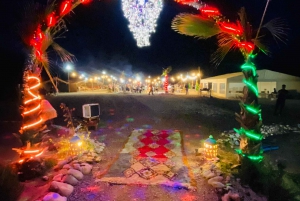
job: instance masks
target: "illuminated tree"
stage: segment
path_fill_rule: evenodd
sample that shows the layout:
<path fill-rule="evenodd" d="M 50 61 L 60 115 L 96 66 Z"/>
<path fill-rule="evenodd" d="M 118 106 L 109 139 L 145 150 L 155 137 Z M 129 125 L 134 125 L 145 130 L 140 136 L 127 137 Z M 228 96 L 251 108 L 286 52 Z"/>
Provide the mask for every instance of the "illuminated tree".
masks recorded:
<path fill-rule="evenodd" d="M 162 74 L 165 78 L 164 83 L 164 87 L 165 93 L 168 93 L 168 88 L 169 82 L 168 81 L 169 77 L 168 79 L 168 74 L 171 72 L 172 68 L 170 65 L 169 67 L 168 67 L 165 69 L 164 69 Z"/>
<path fill-rule="evenodd" d="M 274 19 L 264 25 L 260 25 L 260 26 L 256 33 L 252 29 L 251 25 L 247 20 L 245 9 L 242 7 L 238 13 L 239 19 L 235 22 L 231 22 L 223 16 L 217 8 L 212 7 L 200 2 L 182 1 L 182 3 L 192 6 L 200 10 L 200 14 L 180 14 L 175 17 L 172 23 L 172 28 L 179 33 L 189 36 L 193 36 L 200 39 L 207 39 L 211 37 L 216 36 L 218 40 L 218 48 L 211 58 L 212 63 L 217 67 L 230 50 L 238 48 L 244 57 L 245 63 L 240 67 L 245 77 L 243 81 L 246 85 L 243 90 L 243 95 L 240 104 L 241 110 L 239 114 L 236 114 L 236 119 L 240 124 L 242 128 L 234 130 L 240 134 L 240 149 L 236 150 L 242 157 L 246 157 L 250 159 L 259 161 L 263 159 L 261 145 L 262 135 L 260 131 L 262 121 L 260 105 L 258 103 L 258 97 L 257 80 L 258 78 L 253 60 L 256 55 L 255 52 L 261 51 L 267 55 L 270 53 L 266 45 L 265 46 L 261 40 L 263 36 L 259 35 L 260 28 L 266 28 L 273 36 L 276 39 L 284 42 L 286 38 L 286 31 L 285 22 L 280 19 Z M 263 18 L 265 13 L 264 11 Z"/>
<path fill-rule="evenodd" d="M 48 4 L 45 8 L 35 4 L 29 4 L 25 9 L 26 13 L 23 17 L 23 23 L 20 24 L 20 33 L 24 43 L 30 47 L 30 52 L 27 64 L 26 64 L 23 75 L 23 102 L 21 108 L 21 114 L 23 118 L 23 123 L 20 129 L 21 138 L 23 142 L 28 140 L 32 142 L 33 138 L 38 135 L 38 132 L 43 129 L 43 124 L 46 120 L 41 117 L 41 108 L 42 98 L 39 94 L 40 81 L 40 77 L 42 70 L 45 70 L 56 90 L 57 90 L 56 86 L 50 73 L 50 63 L 47 51 L 50 46 L 57 52 L 63 62 L 72 62 L 74 57 L 74 56 L 57 44 L 54 40 L 63 34 L 67 30 L 65 22 L 63 18 L 71 12 L 75 8 L 82 3 L 87 3 L 91 0 L 74 0 L 76 1 L 65 0 L 58 4 L 54 1 L 48 1 Z"/>

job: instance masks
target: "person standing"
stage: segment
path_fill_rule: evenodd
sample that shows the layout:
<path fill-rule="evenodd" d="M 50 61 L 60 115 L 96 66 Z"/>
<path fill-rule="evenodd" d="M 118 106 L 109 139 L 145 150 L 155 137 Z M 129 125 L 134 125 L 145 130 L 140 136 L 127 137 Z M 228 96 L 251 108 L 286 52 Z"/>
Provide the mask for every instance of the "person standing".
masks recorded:
<path fill-rule="evenodd" d="M 153 96 L 154 95 L 153 92 L 153 85 L 151 83 L 149 86 L 149 92 L 148 94 L 149 96 L 151 92 Z"/>
<path fill-rule="evenodd" d="M 185 84 L 186 96 L 188 93 L 189 86 L 188 83 Z"/>
<path fill-rule="evenodd" d="M 275 107 L 274 115 L 277 115 L 278 113 L 278 109 L 279 111 L 279 116 L 283 115 L 282 114 L 282 111 L 285 105 L 285 101 L 288 93 L 288 90 L 284 89 L 287 87 L 285 86 L 287 85 L 283 84 L 281 89 L 277 92 L 277 99 Z"/>

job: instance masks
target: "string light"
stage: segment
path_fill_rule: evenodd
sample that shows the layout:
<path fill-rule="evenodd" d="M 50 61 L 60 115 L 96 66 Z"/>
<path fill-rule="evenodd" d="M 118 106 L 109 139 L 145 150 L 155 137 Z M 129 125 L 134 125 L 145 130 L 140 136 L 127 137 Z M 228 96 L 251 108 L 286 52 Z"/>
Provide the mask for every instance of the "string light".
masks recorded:
<path fill-rule="evenodd" d="M 137 41 L 137 46 L 139 47 L 150 46 L 150 34 L 155 32 L 155 29 L 157 25 L 156 22 L 162 9 L 163 5 L 162 0 L 122 0 L 122 9 L 124 13 L 124 16 L 128 19 L 129 23 L 129 28 L 133 35 L 135 40 Z"/>
<path fill-rule="evenodd" d="M 31 91 L 34 89 L 38 88 L 40 85 L 40 80 L 38 77 L 34 76 L 29 76 L 28 75 L 27 80 L 28 85 L 33 85 L 28 87 L 27 92 L 32 98 L 24 101 L 25 108 L 29 107 L 26 105 L 32 104 L 30 103 L 36 101 L 36 104 L 38 104 L 32 107 L 34 108 L 24 111 L 22 114 L 23 116 L 28 115 L 40 109 L 41 107 L 40 102 L 39 100 L 41 99 L 39 95 L 34 93 L 38 93 L 35 91 Z M 25 125 L 22 128 L 22 130 L 24 130 L 37 125 L 43 122 L 43 120 L 40 116 L 39 120 L 33 122 Z M 35 84 L 30 81 L 36 81 L 37 83 Z"/>
<path fill-rule="evenodd" d="M 250 70 L 248 69 L 252 70 L 253 76 L 254 76 L 258 75 L 256 73 L 256 68 L 254 64 L 249 62 L 244 64 L 241 66 L 242 71 L 243 70 Z"/>
<path fill-rule="evenodd" d="M 61 10 L 60 15 L 62 16 L 67 14 L 71 11 L 72 5 L 70 2 L 71 1 L 65 1 L 61 6 Z"/>
<path fill-rule="evenodd" d="M 200 9 L 200 10 L 204 15 L 211 16 L 217 16 L 221 15 L 218 9 L 213 7 L 207 6 L 205 6 Z"/>
<path fill-rule="evenodd" d="M 256 86 L 252 83 L 251 82 L 246 80 L 247 79 L 243 79 L 243 81 L 248 87 L 252 89 L 252 91 L 256 94 L 254 95 L 258 96 L 258 90 Z"/>

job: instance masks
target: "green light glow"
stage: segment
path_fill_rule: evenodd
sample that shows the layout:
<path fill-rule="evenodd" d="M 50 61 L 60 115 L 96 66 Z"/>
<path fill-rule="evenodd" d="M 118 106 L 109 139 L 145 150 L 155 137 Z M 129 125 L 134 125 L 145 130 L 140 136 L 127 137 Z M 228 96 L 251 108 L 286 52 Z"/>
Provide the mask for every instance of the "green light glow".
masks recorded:
<path fill-rule="evenodd" d="M 249 131 L 244 131 L 244 133 L 245 133 L 247 137 L 252 138 L 256 140 L 262 140 L 263 136 L 259 134 L 253 133 Z"/>
<path fill-rule="evenodd" d="M 263 136 L 260 134 L 255 133 L 251 131 L 247 131 L 243 128 L 238 129 L 240 130 L 234 128 L 234 131 L 240 134 L 244 133 L 246 136 L 252 139 L 257 140 L 262 140 Z"/>
<path fill-rule="evenodd" d="M 248 105 L 244 105 L 247 111 L 248 111 L 259 116 L 259 120 L 261 121 L 262 119 L 261 110 L 259 109 L 257 109 L 253 107 Z"/>
<path fill-rule="evenodd" d="M 249 159 L 257 161 L 261 161 L 263 158 L 263 156 L 262 155 L 256 156 L 250 156 L 252 155 L 246 157 L 250 158 Z"/>
<path fill-rule="evenodd" d="M 258 75 L 256 73 L 256 68 L 253 63 L 246 63 L 242 65 L 241 68 L 243 70 L 247 70 L 251 69 L 253 74 L 253 76 L 254 76 Z"/>
<path fill-rule="evenodd" d="M 245 108 L 250 112 L 254 114 L 258 114 L 262 111 L 259 109 L 257 109 L 251 106 L 245 105 Z"/>
<path fill-rule="evenodd" d="M 236 133 L 241 134 L 240 130 L 239 130 L 235 128 L 233 128 Z"/>
<path fill-rule="evenodd" d="M 243 79 L 243 81 L 246 85 L 252 89 L 256 96 L 258 96 L 258 90 L 256 86 L 249 82 L 245 79 Z"/>
<path fill-rule="evenodd" d="M 242 150 L 238 149 L 234 150 L 239 154 L 243 156 L 241 157 L 247 157 L 251 160 L 257 161 L 261 161 L 264 157 L 261 155 L 247 155 L 242 153 Z"/>

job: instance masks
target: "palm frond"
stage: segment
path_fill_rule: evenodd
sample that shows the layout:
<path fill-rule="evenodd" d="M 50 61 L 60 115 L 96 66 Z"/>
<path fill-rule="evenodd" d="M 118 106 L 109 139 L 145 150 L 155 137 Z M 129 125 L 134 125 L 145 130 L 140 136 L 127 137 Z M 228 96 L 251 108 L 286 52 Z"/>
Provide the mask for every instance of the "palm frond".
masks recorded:
<path fill-rule="evenodd" d="M 47 1 L 47 5 L 45 11 L 45 15 L 47 16 L 55 10 L 56 6 L 56 0 L 49 0 L 51 1 Z"/>
<path fill-rule="evenodd" d="M 215 66 L 217 67 L 222 61 L 228 53 L 228 52 L 234 48 L 236 43 L 235 42 L 234 37 L 233 39 L 232 35 L 223 32 L 218 35 L 218 46 L 219 46 L 217 50 L 211 56 L 211 63 Z"/>
<path fill-rule="evenodd" d="M 241 26 L 242 26 L 244 31 L 243 34 L 243 38 L 248 41 L 249 40 L 251 39 L 252 35 L 252 30 L 251 26 L 248 21 L 247 19 L 247 15 L 244 7 L 243 7 L 239 10 L 238 14 L 240 21 Z"/>
<path fill-rule="evenodd" d="M 73 62 L 75 60 L 75 56 L 63 48 L 58 44 L 55 42 L 53 42 L 51 46 L 52 46 L 52 47 L 56 52 L 59 56 L 63 62 Z"/>
<path fill-rule="evenodd" d="M 270 21 L 262 26 L 264 28 L 268 29 L 268 30 L 272 35 L 276 41 L 278 40 L 286 44 L 287 40 L 288 32 L 289 29 L 286 20 L 285 20 L 281 18 L 277 18 L 270 20 Z"/>
<path fill-rule="evenodd" d="M 31 1 L 27 1 L 29 2 L 24 6 L 23 14 L 22 12 L 21 17 L 22 21 L 18 25 L 18 32 L 22 39 L 25 44 L 29 46 L 30 45 L 30 41 L 34 32 L 39 24 L 44 20 L 44 7 L 39 4 L 36 3 L 32 0 Z"/>
<path fill-rule="evenodd" d="M 178 15 L 173 19 L 171 27 L 174 30 L 181 34 L 185 35 L 192 36 L 202 39 L 206 39 L 216 35 L 220 33 L 221 32 L 220 28 L 216 25 L 215 21 L 211 19 L 205 18 L 199 15 L 196 15 L 183 13 Z"/>
<path fill-rule="evenodd" d="M 172 66 L 168 66 L 165 70 L 164 68 L 162 75 L 165 76 L 169 74 L 172 70 Z"/>
<path fill-rule="evenodd" d="M 255 44 L 256 47 L 266 55 L 270 56 L 271 53 L 267 45 L 262 43 L 262 41 L 258 39 L 254 39 L 250 40 Z"/>

